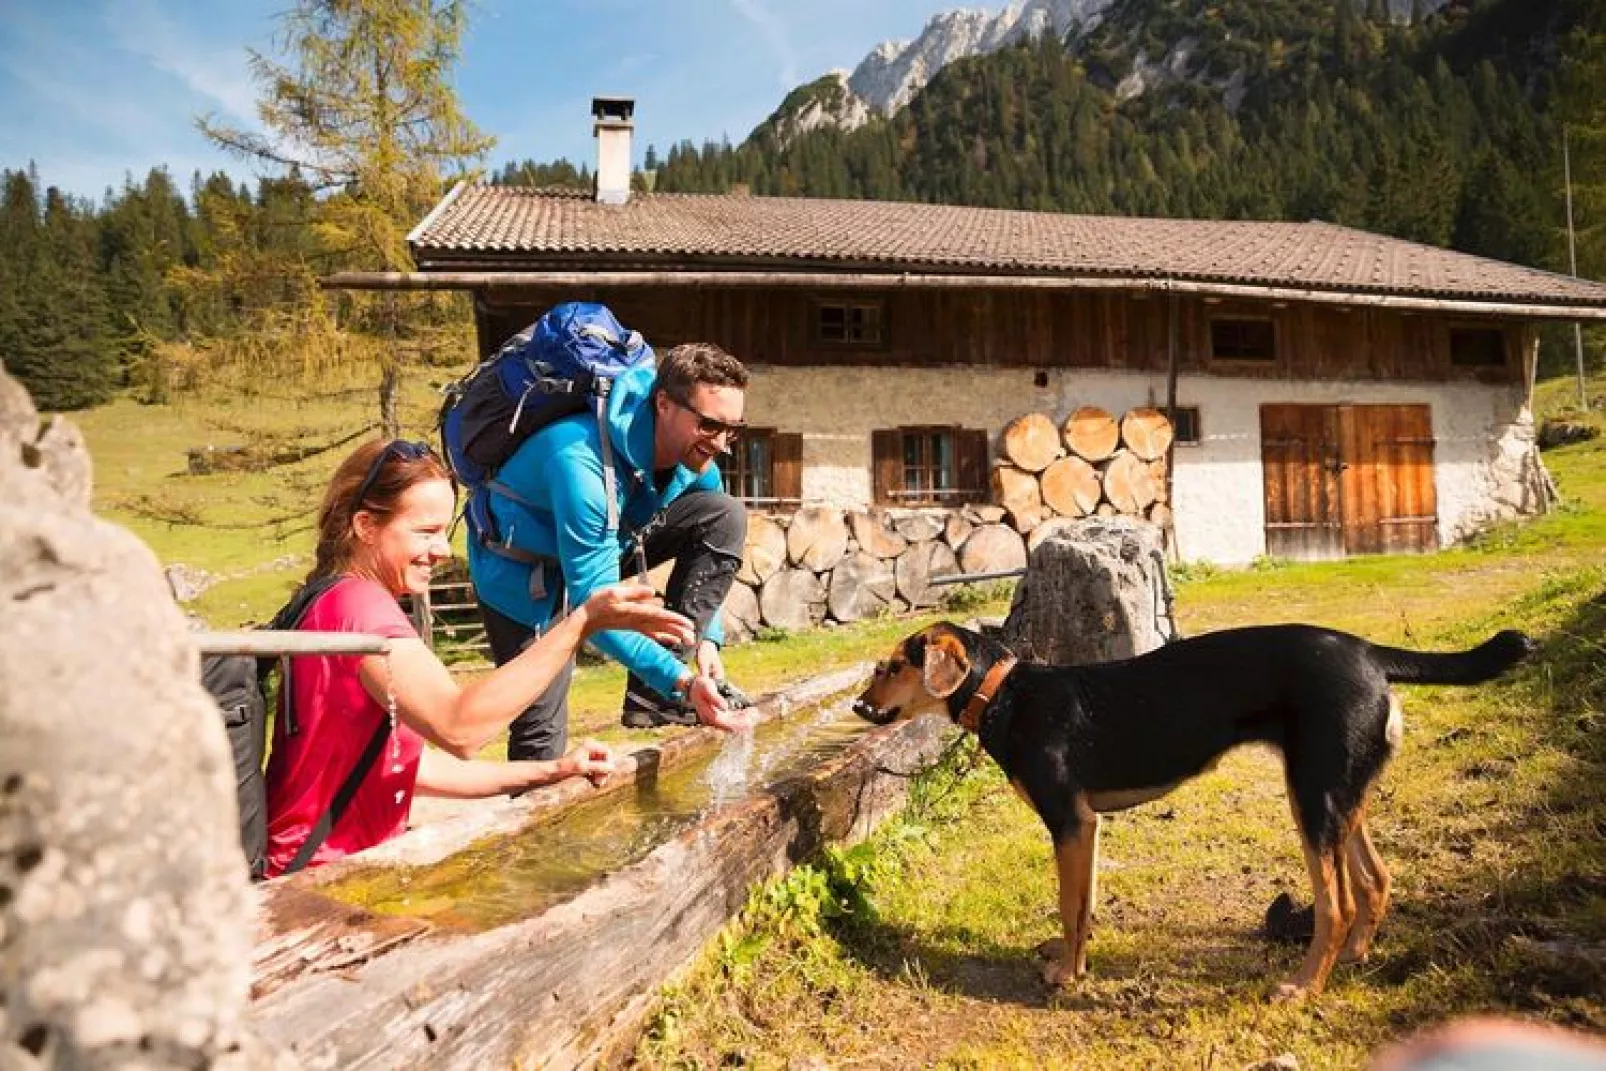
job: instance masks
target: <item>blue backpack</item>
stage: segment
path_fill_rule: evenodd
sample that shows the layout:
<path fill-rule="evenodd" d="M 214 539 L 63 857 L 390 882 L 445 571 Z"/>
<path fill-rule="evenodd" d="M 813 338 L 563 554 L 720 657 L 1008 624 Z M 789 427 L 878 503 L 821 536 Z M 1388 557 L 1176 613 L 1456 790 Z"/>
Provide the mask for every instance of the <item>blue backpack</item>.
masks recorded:
<path fill-rule="evenodd" d="M 610 532 L 617 529 L 611 444 L 605 428 L 608 394 L 614 379 L 624 371 L 655 362 L 654 352 L 639 333 L 624 328 L 604 304 L 570 302 L 557 305 L 512 337 L 465 378 L 448 387 L 439 420 L 444 458 L 467 493 L 465 508 L 474 535 L 492 547 L 499 541 L 482 490 L 493 485 L 497 492 L 518 500 L 519 494 L 495 481 L 496 472 L 531 434 L 565 416 L 590 409 L 595 412 L 602 432 L 603 471 L 608 490 Z"/>

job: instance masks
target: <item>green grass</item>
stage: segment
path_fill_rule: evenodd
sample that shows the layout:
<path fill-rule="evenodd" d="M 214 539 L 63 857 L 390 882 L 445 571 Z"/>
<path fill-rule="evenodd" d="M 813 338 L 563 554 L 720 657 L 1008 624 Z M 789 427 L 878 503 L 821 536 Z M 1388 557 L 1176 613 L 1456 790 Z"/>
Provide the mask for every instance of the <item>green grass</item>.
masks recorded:
<path fill-rule="evenodd" d="M 1275 757 L 1247 749 L 1164 800 L 1115 817 L 1105 828 L 1090 978 L 1073 990 L 1050 994 L 1038 979 L 1033 947 L 1059 930 L 1049 848 L 1042 826 L 986 760 L 954 787 L 948 770 L 922 789 L 940 802 L 911 808 L 861 847 L 837 853 L 754 893 L 745 913 L 662 998 L 635 1055 L 652 1067 L 1246 1067 L 1290 1053 L 1302 1067 L 1357 1067 L 1390 1039 L 1464 1013 L 1494 1011 L 1606 1033 L 1606 558 L 1606 450 L 1597 439 L 1546 455 L 1568 504 L 1539 522 L 1497 530 L 1468 547 L 1426 557 L 1373 558 L 1319 565 L 1264 564 L 1241 572 L 1182 570 L 1177 606 L 1184 633 L 1254 622 L 1308 620 L 1434 649 L 1463 646 L 1501 627 L 1521 627 L 1542 640 L 1538 658 L 1507 680 L 1478 689 L 1407 689 L 1405 747 L 1383 778 L 1372 810 L 1375 838 L 1396 879 L 1394 906 L 1368 964 L 1337 969 L 1326 995 L 1307 1007 L 1268 1006 L 1267 987 L 1293 970 L 1303 950 L 1267 944 L 1256 935 L 1266 906 L 1281 890 L 1309 899 Z"/>
<path fill-rule="evenodd" d="M 358 432 L 377 420 L 377 391 L 360 386 L 340 397 L 312 401 L 269 393 L 247 396 L 215 390 L 168 405 L 144 405 L 126 398 L 71 416 L 89 443 L 95 474 L 93 506 L 99 516 L 128 528 L 150 546 L 164 566 L 180 563 L 221 578 L 190 607 L 214 627 L 229 628 L 268 618 L 310 567 L 317 507 L 328 477 L 356 443 L 264 471 L 190 475 L 187 454 L 193 448 L 239 446 L 305 448 L 333 442 Z M 404 434 L 432 439 L 435 395 L 421 375 L 410 378 L 403 400 Z"/>

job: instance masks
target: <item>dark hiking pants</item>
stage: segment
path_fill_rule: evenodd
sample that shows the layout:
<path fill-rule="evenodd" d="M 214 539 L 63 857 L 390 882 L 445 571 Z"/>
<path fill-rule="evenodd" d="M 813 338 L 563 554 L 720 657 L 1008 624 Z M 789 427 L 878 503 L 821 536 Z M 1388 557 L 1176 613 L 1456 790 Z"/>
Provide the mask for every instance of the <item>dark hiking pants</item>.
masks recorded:
<path fill-rule="evenodd" d="M 649 569 L 672 559 L 675 563 L 665 590 L 665 604 L 693 620 L 700 640 L 722 607 L 740 563 L 746 531 L 746 510 L 736 499 L 719 491 L 694 491 L 675 498 L 648 532 L 644 550 Z M 573 668 L 572 660 L 548 689 L 509 725 L 508 759 L 555 759 L 566 751 L 568 710 L 567 699 Z M 504 665 L 534 640 L 538 633 L 481 603 L 481 612 L 495 664 Z M 638 558 L 633 552 L 620 561 L 621 576 L 628 578 L 640 570 Z M 653 690 L 631 673 L 626 688 L 650 695 Z M 676 651 L 683 658 L 692 652 Z"/>

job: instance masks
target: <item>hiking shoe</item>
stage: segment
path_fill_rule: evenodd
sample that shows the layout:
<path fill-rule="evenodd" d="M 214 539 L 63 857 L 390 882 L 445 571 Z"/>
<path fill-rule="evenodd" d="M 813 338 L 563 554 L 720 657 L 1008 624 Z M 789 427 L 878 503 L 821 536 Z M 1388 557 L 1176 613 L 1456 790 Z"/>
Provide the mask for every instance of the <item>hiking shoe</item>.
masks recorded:
<path fill-rule="evenodd" d="M 661 727 L 669 725 L 698 725 L 698 718 L 694 708 L 684 701 L 665 699 L 650 690 L 633 690 L 626 691 L 621 719 L 622 724 L 628 728 L 640 729 Z"/>
<path fill-rule="evenodd" d="M 1314 907 L 1298 908 L 1289 893 L 1282 891 L 1267 909 L 1264 927 L 1265 936 L 1275 943 L 1302 943 L 1310 941 L 1314 934 Z"/>

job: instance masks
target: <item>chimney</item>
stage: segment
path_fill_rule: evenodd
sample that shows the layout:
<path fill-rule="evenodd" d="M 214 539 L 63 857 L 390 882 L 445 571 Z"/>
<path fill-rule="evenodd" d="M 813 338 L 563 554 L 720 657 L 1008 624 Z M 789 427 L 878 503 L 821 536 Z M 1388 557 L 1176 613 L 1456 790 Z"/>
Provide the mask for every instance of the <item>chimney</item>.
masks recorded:
<path fill-rule="evenodd" d="M 594 97 L 592 103 L 595 136 L 597 140 L 596 201 L 603 204 L 626 204 L 630 197 L 631 158 L 634 102 L 631 98 L 609 97 Z"/>

